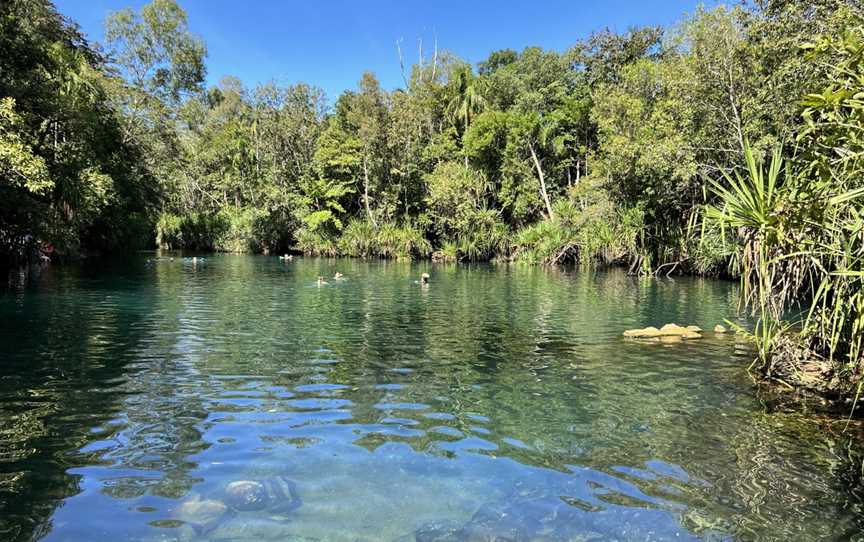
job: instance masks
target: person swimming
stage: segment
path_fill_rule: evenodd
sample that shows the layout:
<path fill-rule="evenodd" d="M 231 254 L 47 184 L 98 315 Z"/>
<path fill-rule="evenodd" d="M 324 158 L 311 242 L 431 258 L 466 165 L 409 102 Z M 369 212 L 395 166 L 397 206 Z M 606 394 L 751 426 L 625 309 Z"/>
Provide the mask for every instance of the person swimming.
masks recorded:
<path fill-rule="evenodd" d="M 322 276 L 318 276 L 317 283 L 319 287 L 323 285 L 328 284 L 324 277 Z"/>
<path fill-rule="evenodd" d="M 337 271 L 334 275 L 334 279 L 336 280 L 340 280 L 344 278 L 344 275 L 340 272 Z"/>
<path fill-rule="evenodd" d="M 286 254 L 284 255 L 279 257 L 280 260 L 289 261 L 293 260 L 293 255 L 290 255 Z"/>
<path fill-rule="evenodd" d="M 420 283 L 422 285 L 428 285 L 429 283 L 430 275 L 427 273 L 423 273 L 421 274 Z"/>

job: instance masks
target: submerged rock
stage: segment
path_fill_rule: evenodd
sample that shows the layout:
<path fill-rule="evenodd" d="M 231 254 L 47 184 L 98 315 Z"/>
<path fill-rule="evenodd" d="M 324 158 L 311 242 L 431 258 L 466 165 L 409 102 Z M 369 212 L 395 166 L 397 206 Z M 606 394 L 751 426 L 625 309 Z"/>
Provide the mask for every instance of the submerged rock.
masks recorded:
<path fill-rule="evenodd" d="M 207 539 L 215 542 L 220 541 L 230 542 L 243 541 L 252 541 L 263 542 L 267 541 L 292 542 L 308 542 L 312 539 L 302 538 L 294 532 L 298 528 L 293 522 L 263 517 L 238 514 L 220 524 L 218 528 L 208 534 Z"/>
<path fill-rule="evenodd" d="M 293 482 L 285 477 L 278 477 L 259 481 L 251 480 L 242 480 L 229 483 L 225 488 L 223 497 L 228 506 L 237 511 L 245 512 L 266 510 L 272 514 L 288 514 L 300 506 L 301 502 Z"/>
<path fill-rule="evenodd" d="M 539 525 L 538 519 L 524 512 L 528 512 L 527 508 L 520 511 L 515 509 L 512 503 L 495 503 L 484 505 L 477 511 L 469 522 L 456 533 L 456 540 L 474 540 L 510 542 L 527 541 L 532 540 L 532 534 L 536 536 Z"/>
<path fill-rule="evenodd" d="M 252 511 L 264 509 L 268 506 L 268 494 L 263 484 L 256 481 L 243 480 L 232 482 L 225 487 L 225 501 L 233 508 L 240 511 Z"/>
<path fill-rule="evenodd" d="M 397 542 L 454 542 L 458 540 L 457 535 L 462 527 L 462 523 L 452 520 L 434 520 L 420 526 L 412 535 L 400 538 Z"/>
<path fill-rule="evenodd" d="M 174 515 L 181 521 L 192 526 L 198 534 L 205 534 L 213 530 L 222 521 L 231 515 L 230 510 L 226 504 L 220 501 L 211 499 L 202 499 L 197 495 L 181 503 L 176 510 Z"/>

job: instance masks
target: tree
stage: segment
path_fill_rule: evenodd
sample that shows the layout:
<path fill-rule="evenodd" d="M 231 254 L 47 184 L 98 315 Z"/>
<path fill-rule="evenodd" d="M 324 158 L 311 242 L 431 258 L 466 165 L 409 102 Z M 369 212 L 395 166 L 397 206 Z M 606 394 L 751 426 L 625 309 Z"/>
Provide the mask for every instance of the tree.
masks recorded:
<path fill-rule="evenodd" d="M 456 72 L 451 82 L 453 89 L 453 97 L 448 105 L 448 109 L 455 126 L 460 129 L 463 136 L 467 133 L 471 122 L 475 115 L 481 112 L 486 102 L 478 88 L 478 81 L 474 76 L 472 69 L 467 65 L 463 65 Z M 468 166 L 468 158 L 465 154 L 465 166 Z"/>
<path fill-rule="evenodd" d="M 170 194 L 178 191 L 184 175 L 178 156 L 181 150 L 175 125 L 183 100 L 201 91 L 206 71 L 204 63 L 206 48 L 203 41 L 189 32 L 186 14 L 174 0 L 153 0 L 137 13 L 128 8 L 112 14 L 105 21 L 107 43 L 112 63 L 119 77 L 113 80 L 109 88 L 116 109 L 122 113 L 125 141 L 146 149 L 147 166 L 161 182 L 163 193 Z"/>
<path fill-rule="evenodd" d="M 344 115 L 340 119 L 347 131 L 360 142 L 360 162 L 362 174 L 362 201 L 367 219 L 376 227 L 377 222 L 372 211 L 371 198 L 376 189 L 383 187 L 383 181 L 387 171 L 385 151 L 386 147 L 386 128 L 388 120 L 388 107 L 386 94 L 373 74 L 366 72 L 360 80 L 358 92 L 344 95 L 339 100 L 343 101 Z"/>
<path fill-rule="evenodd" d="M 154 0 L 144 6 L 139 14 L 128 8 L 112 14 L 105 20 L 106 38 L 120 72 L 133 88 L 141 92 L 132 97 L 132 114 L 143 104 L 138 101 L 153 97 L 169 103 L 179 101 L 185 94 L 199 92 L 206 73 L 204 62 L 206 48 L 202 40 L 189 32 L 185 11 L 173 0 Z"/>
<path fill-rule="evenodd" d="M 21 259 L 34 246 L 26 247 L 24 240 L 52 242 L 61 254 L 75 255 L 84 241 L 92 247 L 114 248 L 146 241 L 148 207 L 154 204 L 154 194 L 146 188 L 150 177 L 141 166 L 139 149 L 122 141 L 119 120 L 106 98 L 108 80 L 103 59 L 86 41 L 83 36 L 48 3 L 38 0 L 16 0 L 0 4 L 0 111 L 0 261 L 10 263 Z M 122 222 L 113 224 L 117 217 L 125 217 Z"/>

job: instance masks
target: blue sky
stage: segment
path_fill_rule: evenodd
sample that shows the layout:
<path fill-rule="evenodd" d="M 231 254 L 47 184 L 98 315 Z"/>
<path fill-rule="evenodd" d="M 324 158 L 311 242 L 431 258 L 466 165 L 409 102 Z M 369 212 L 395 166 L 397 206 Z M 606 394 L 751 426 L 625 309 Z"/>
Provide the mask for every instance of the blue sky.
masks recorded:
<path fill-rule="evenodd" d="M 283 83 L 303 81 L 321 86 L 332 100 L 344 89 L 354 87 L 364 71 L 371 70 L 378 76 L 385 88 L 392 89 L 402 84 L 395 42 L 401 39 L 403 52 L 409 65 L 417 60 L 418 40 L 422 39 L 424 51 L 430 51 L 437 36 L 438 46 L 474 63 L 484 59 L 491 51 L 502 48 L 521 49 L 531 44 L 562 51 L 593 31 L 607 26 L 619 32 L 636 25 L 676 23 L 684 13 L 693 12 L 699 3 L 713 5 L 717 0 L 633 0 L 477 1 L 467 0 L 421 1 L 245 0 L 179 0 L 180 5 L 188 12 L 190 29 L 206 41 L 208 48 L 208 84 L 214 84 L 226 75 L 235 75 L 250 86 L 273 79 Z M 127 7 L 140 8 L 148 0 L 54 0 L 60 11 L 78 22 L 91 40 L 102 42 L 103 20 L 108 13 Z"/>

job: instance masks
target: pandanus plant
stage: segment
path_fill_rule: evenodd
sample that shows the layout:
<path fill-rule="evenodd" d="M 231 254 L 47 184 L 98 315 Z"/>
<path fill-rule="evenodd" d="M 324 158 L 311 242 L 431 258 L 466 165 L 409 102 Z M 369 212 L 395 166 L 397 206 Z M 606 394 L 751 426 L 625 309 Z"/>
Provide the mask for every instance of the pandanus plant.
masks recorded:
<path fill-rule="evenodd" d="M 806 170 L 796 173 L 783 160 L 780 148 L 775 149 L 767 170 L 756 159 L 750 145 L 745 145 L 745 174 L 724 172 L 722 181 L 710 181 L 719 204 L 707 208 L 707 217 L 716 221 L 725 234 L 726 229 L 733 228 L 737 235 L 737 256 L 740 261 L 742 281 L 741 304 L 758 317 L 754 333 L 764 371 L 769 375 L 775 362 L 776 339 L 782 335 L 787 336 L 792 324 L 787 315 L 796 304 L 809 302 L 803 317 L 795 323 L 805 352 L 798 352 L 804 359 L 821 360 L 819 366 L 845 375 L 849 384 L 860 379 L 862 360 L 862 332 L 864 321 L 864 218 L 856 202 L 864 193 L 860 188 L 831 196 L 830 185 L 811 182 Z"/>
<path fill-rule="evenodd" d="M 783 326 L 781 318 L 788 305 L 799 291 L 806 272 L 797 256 L 802 256 L 797 250 L 787 251 L 790 242 L 787 224 L 788 192 L 782 185 L 784 174 L 789 177 L 789 167 L 785 168 L 780 147 L 775 148 L 767 172 L 755 156 L 752 148 L 747 142 L 744 149 L 746 171 L 722 172 L 723 181 L 710 180 L 712 190 L 719 200 L 719 206 L 708 206 L 706 216 L 718 223 L 721 229 L 721 234 L 725 239 L 727 229 L 732 228 L 738 237 L 737 252 L 741 274 L 742 294 L 740 300 L 743 309 L 748 309 L 759 317 L 754 331 L 761 359 L 766 362 L 770 349 L 771 339 Z"/>

